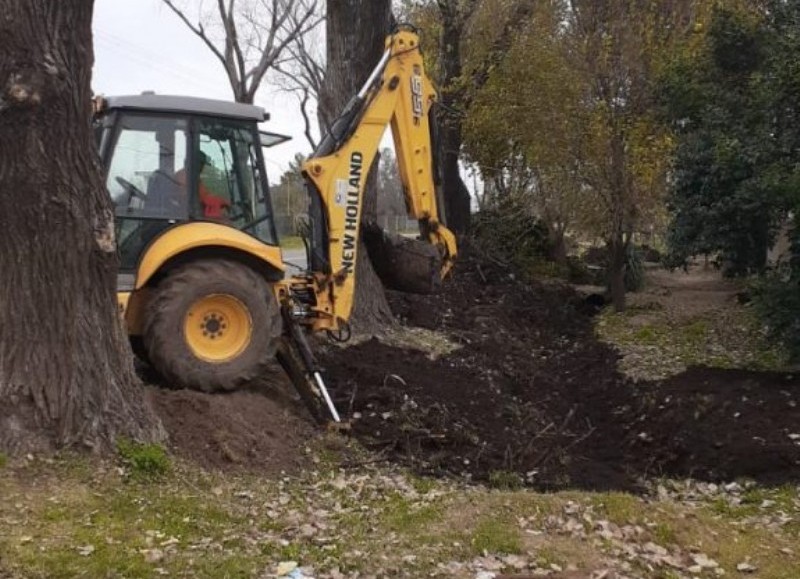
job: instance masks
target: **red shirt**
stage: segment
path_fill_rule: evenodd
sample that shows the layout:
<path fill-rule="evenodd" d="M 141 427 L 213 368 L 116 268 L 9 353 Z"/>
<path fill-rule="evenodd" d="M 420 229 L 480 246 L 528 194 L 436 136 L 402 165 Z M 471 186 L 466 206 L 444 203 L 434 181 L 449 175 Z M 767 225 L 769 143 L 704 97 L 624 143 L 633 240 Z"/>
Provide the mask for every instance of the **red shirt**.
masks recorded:
<path fill-rule="evenodd" d="M 211 192 L 198 177 L 198 192 L 200 200 L 203 206 L 204 217 L 212 219 L 225 219 L 224 209 L 230 207 L 230 202 Z M 175 178 L 177 183 L 186 189 L 186 172 L 184 168 L 176 173 Z"/>

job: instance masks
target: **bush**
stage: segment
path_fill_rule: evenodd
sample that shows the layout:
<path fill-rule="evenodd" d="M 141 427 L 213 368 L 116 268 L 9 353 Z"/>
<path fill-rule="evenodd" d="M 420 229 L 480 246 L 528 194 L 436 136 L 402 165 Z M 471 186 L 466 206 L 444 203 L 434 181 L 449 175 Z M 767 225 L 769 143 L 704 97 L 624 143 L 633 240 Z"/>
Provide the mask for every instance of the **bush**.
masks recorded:
<path fill-rule="evenodd" d="M 794 361 L 800 360 L 800 271 L 787 264 L 782 264 L 752 283 L 752 302 L 759 317 L 767 327 L 768 337 L 772 340 L 783 344 Z"/>
<path fill-rule="evenodd" d="M 519 200 L 506 199 L 495 207 L 483 210 L 474 216 L 472 221 L 471 232 L 478 246 L 488 253 L 496 255 L 521 270 L 533 270 L 546 261 L 550 251 L 548 229 L 542 221 L 530 215 L 525 203 Z"/>
<path fill-rule="evenodd" d="M 129 471 L 131 477 L 138 480 L 156 480 L 162 477 L 170 470 L 171 462 L 164 448 L 156 444 L 143 444 L 123 438 L 117 440 L 117 452 L 120 458 Z"/>
<path fill-rule="evenodd" d="M 524 487 L 522 479 L 518 473 L 506 471 L 492 471 L 489 475 L 488 483 L 491 488 L 502 490 L 516 490 Z"/>
<path fill-rule="evenodd" d="M 625 289 L 629 292 L 637 292 L 643 288 L 645 280 L 644 264 L 641 253 L 636 247 L 629 245 L 626 253 L 625 276 Z"/>

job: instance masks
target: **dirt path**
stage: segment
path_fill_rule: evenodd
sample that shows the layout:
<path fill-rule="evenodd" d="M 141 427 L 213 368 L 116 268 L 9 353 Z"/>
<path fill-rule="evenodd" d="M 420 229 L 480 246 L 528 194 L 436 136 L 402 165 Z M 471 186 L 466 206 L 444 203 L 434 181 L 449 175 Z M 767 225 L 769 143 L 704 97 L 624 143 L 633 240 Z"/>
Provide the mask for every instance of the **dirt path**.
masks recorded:
<path fill-rule="evenodd" d="M 643 291 L 629 295 L 629 304 L 635 308 L 645 307 L 649 304 L 656 303 L 676 317 L 684 320 L 708 314 L 737 304 L 737 294 L 742 288 L 739 282 L 724 279 L 718 270 L 695 265 L 690 267 L 689 271 L 667 271 L 659 267 L 652 267 L 647 270 L 646 285 Z"/>
<path fill-rule="evenodd" d="M 665 379 L 679 374 L 692 366 L 700 365 L 730 369 L 771 370 L 780 371 L 788 367 L 783 351 L 766 341 L 763 329 L 749 306 L 740 303 L 739 296 L 744 288 L 741 282 L 723 279 L 718 271 L 694 265 L 688 272 L 678 271 L 669 272 L 655 267 L 648 270 L 646 288 L 642 291 L 628 296 L 629 309 L 623 314 L 603 313 L 596 325 L 599 337 L 617 348 L 621 354 L 620 370 L 628 377 L 643 381 Z"/>

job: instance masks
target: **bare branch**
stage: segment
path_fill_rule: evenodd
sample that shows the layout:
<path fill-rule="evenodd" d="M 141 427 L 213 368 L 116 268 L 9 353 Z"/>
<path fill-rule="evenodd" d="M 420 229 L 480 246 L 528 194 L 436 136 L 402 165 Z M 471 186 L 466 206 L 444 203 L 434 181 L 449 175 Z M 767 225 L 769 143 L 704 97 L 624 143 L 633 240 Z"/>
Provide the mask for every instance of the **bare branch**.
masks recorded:
<path fill-rule="evenodd" d="M 211 41 L 206 34 L 204 29 L 201 23 L 195 26 L 177 6 L 175 6 L 172 0 L 162 0 L 186 25 L 190 30 L 203 40 L 212 52 L 222 63 L 227 69 L 225 57 L 224 56 Z"/>
<path fill-rule="evenodd" d="M 304 133 L 308 142 L 311 146 L 312 150 L 316 149 L 317 143 L 312 134 L 312 125 L 309 113 L 308 112 L 308 107 L 310 100 L 310 92 L 308 88 L 305 88 L 302 92 L 302 97 L 300 100 L 301 114 L 304 121 Z"/>
<path fill-rule="evenodd" d="M 260 0 L 256 3 L 250 2 L 238 3 L 234 0 L 216 0 L 217 13 L 212 23 L 221 31 L 224 38 L 215 42 L 206 31 L 202 22 L 194 24 L 176 4 L 174 0 L 162 0 L 184 23 L 191 31 L 202 39 L 218 60 L 222 63 L 237 101 L 252 102 L 266 74 L 287 58 L 293 58 L 291 46 L 321 22 L 323 18 L 318 16 L 318 0 Z"/>

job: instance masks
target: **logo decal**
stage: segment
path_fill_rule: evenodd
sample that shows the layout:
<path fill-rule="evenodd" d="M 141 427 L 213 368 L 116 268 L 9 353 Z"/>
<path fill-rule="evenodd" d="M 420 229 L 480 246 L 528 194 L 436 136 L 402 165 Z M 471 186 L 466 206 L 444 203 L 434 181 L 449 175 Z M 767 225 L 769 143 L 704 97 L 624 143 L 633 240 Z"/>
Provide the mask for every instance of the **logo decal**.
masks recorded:
<path fill-rule="evenodd" d="M 423 85 L 421 71 L 418 66 L 414 66 L 414 72 L 411 77 L 412 107 L 412 112 L 416 123 L 423 115 Z"/>
<path fill-rule="evenodd" d="M 343 238 L 342 263 L 346 272 L 352 274 L 355 268 L 360 212 L 360 195 L 363 160 L 363 156 L 360 152 L 356 151 L 351 154 L 349 180 L 347 184 L 345 211 L 345 232 Z"/>

